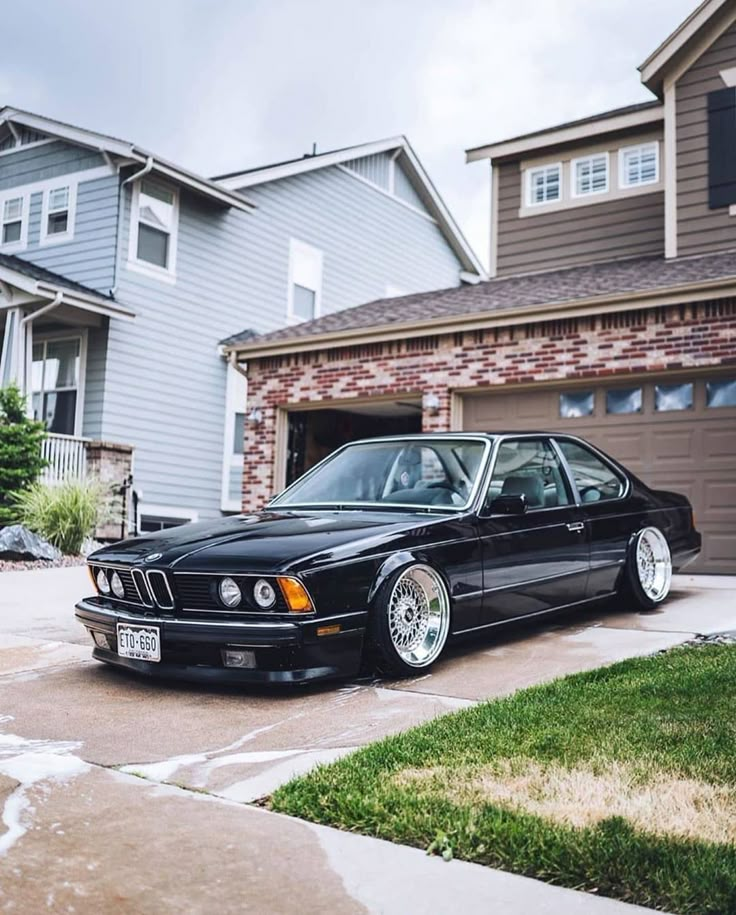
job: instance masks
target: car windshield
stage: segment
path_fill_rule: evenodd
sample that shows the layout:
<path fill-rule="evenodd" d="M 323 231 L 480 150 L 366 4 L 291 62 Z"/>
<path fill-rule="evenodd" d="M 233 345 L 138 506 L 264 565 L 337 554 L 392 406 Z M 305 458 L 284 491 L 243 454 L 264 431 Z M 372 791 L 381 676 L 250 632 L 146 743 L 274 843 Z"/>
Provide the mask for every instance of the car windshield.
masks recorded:
<path fill-rule="evenodd" d="M 468 506 L 473 496 L 490 442 L 482 439 L 428 439 L 424 438 L 354 443 L 337 452 L 299 480 L 270 504 L 281 507 L 298 505 L 415 507 L 422 509 L 460 509 Z"/>

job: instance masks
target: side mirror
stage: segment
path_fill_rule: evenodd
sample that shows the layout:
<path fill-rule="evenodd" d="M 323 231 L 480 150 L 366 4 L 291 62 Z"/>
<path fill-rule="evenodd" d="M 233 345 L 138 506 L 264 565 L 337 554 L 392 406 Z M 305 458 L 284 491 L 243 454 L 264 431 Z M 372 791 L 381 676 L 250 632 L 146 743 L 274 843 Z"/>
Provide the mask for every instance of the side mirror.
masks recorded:
<path fill-rule="evenodd" d="M 528 506 L 527 499 L 525 494 L 505 494 L 497 496 L 490 502 L 489 508 L 490 514 L 520 515 L 526 513 Z"/>

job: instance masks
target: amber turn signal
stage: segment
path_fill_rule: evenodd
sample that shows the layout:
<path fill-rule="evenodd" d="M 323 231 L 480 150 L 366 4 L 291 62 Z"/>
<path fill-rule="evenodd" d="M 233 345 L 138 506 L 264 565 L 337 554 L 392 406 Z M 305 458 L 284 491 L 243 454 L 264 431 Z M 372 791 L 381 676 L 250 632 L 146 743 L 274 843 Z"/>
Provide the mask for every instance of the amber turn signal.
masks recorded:
<path fill-rule="evenodd" d="M 316 632 L 318 637 L 333 635 L 338 634 L 341 630 L 341 625 L 335 624 L 317 628 Z"/>
<path fill-rule="evenodd" d="M 297 579 L 280 577 L 277 580 L 289 608 L 289 612 L 302 613 L 312 612 L 314 608 L 307 592 L 303 585 Z"/>

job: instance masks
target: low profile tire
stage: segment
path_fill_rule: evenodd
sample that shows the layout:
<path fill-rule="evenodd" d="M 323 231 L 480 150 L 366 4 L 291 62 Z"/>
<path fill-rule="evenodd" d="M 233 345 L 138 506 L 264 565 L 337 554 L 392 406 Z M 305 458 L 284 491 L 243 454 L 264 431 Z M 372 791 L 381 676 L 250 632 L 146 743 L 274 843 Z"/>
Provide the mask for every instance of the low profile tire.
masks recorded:
<path fill-rule="evenodd" d="M 670 591 L 672 572 L 671 554 L 666 538 L 657 527 L 647 527 L 638 532 L 631 541 L 624 573 L 624 582 L 621 594 L 633 604 L 635 609 L 644 610 L 653 609 L 665 599 Z"/>
<path fill-rule="evenodd" d="M 415 564 L 391 576 L 378 592 L 372 612 L 370 631 L 372 664 L 376 671 L 384 675 L 404 677 L 414 675 L 430 667 L 442 653 L 448 637 L 450 625 L 450 603 L 447 589 L 441 576 L 429 565 Z"/>

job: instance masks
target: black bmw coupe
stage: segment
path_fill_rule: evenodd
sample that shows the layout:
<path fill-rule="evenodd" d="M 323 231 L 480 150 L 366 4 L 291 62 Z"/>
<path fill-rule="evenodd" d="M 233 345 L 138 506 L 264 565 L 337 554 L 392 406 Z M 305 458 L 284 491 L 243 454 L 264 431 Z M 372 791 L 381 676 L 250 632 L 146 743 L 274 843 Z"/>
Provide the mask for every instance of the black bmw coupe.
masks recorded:
<path fill-rule="evenodd" d="M 96 659 L 149 675 L 223 681 L 291 683 L 354 675 L 362 668 L 393 676 L 414 675 L 436 662 L 449 640 L 513 621 L 617 597 L 623 610 L 653 608 L 667 597 L 672 575 L 698 554 L 701 542 L 688 500 L 680 494 L 652 490 L 614 460 L 579 438 L 559 434 L 447 434 L 372 439 L 348 444 L 314 467 L 257 513 L 192 524 L 119 542 L 96 551 L 87 561 L 96 594 L 77 603 L 76 616 L 91 634 Z"/>

